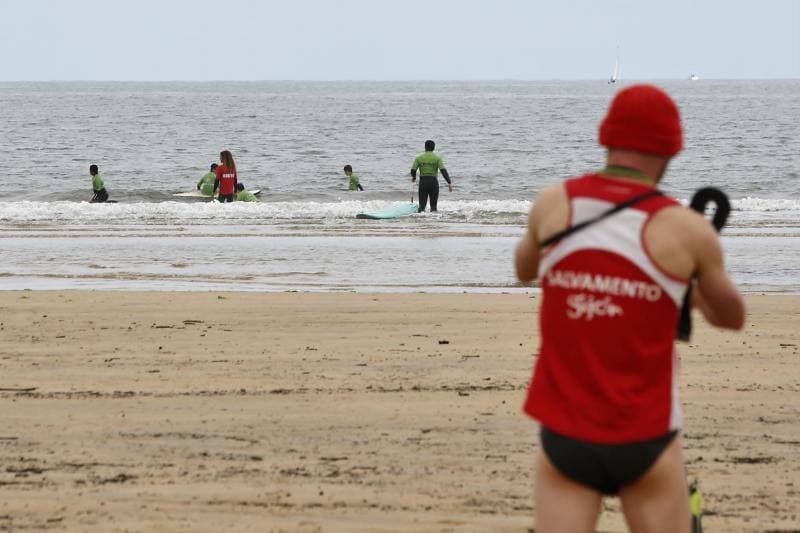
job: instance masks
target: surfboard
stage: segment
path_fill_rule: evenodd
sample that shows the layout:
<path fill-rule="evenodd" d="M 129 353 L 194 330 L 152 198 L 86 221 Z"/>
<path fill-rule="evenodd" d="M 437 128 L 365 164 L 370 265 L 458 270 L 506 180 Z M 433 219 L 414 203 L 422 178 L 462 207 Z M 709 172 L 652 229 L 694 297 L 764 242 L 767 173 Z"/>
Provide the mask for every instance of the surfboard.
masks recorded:
<path fill-rule="evenodd" d="M 191 191 L 175 193 L 174 192 L 173 196 L 178 197 L 188 198 L 209 199 L 213 197 L 205 195 L 200 191 L 195 190 L 196 191 Z M 250 192 L 257 196 L 260 195 L 261 191 L 259 188 L 255 190 L 251 190 Z M 219 194 L 214 194 L 215 199 Z"/>
<path fill-rule="evenodd" d="M 410 203 L 408 204 L 404 204 L 373 212 L 358 213 L 355 218 L 362 219 L 392 219 L 402 217 L 417 212 L 419 206 L 415 203 Z"/>

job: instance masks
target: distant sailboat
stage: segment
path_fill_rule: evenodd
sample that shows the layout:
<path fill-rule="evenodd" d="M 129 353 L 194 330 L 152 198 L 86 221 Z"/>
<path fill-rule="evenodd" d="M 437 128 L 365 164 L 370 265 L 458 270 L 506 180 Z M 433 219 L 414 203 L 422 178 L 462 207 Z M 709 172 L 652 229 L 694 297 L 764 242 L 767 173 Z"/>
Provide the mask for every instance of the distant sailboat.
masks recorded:
<path fill-rule="evenodd" d="M 618 81 L 619 77 L 619 49 L 617 49 L 617 56 L 615 62 L 614 69 L 610 79 L 609 78 L 608 84 L 614 84 Z"/>
<path fill-rule="evenodd" d="M 691 74 L 689 79 L 692 81 L 696 81 L 700 79 L 699 78 L 696 74 Z"/>

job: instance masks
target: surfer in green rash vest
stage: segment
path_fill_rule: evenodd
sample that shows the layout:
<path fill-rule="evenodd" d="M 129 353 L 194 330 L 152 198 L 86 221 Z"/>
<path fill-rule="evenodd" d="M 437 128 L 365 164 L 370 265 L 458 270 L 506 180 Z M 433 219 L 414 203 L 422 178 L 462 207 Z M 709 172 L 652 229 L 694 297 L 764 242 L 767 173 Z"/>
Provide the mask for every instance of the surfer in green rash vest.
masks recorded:
<path fill-rule="evenodd" d="M 261 202 L 252 192 L 245 190 L 245 186 L 242 182 L 237 183 L 237 188 L 236 201 L 251 202 Z"/>
<path fill-rule="evenodd" d="M 210 171 L 201 178 L 197 184 L 197 190 L 200 190 L 204 195 L 208 196 L 212 196 L 214 192 L 214 182 L 216 178 L 215 172 L 218 165 L 215 163 L 210 165 Z"/>
<path fill-rule="evenodd" d="M 448 185 L 449 192 L 452 192 L 452 181 L 446 169 L 442 157 L 434 153 L 435 143 L 431 140 L 425 141 L 425 152 L 419 155 L 414 161 L 411 168 L 412 183 L 416 181 L 418 169 L 420 173 L 420 181 L 418 190 L 419 204 L 418 212 L 424 212 L 428 199 L 430 197 L 431 212 L 436 212 L 439 192 L 438 172 L 441 172 Z"/>
<path fill-rule="evenodd" d="M 90 203 L 102 203 L 108 201 L 109 195 L 104 185 L 104 178 L 99 172 L 98 166 L 92 163 L 89 170 L 90 176 L 92 177 L 93 197 L 91 198 Z"/>
<path fill-rule="evenodd" d="M 352 166 L 348 164 L 344 166 L 344 173 L 349 179 L 349 191 L 362 191 L 365 189 L 361 186 L 359 177 L 353 173 Z"/>

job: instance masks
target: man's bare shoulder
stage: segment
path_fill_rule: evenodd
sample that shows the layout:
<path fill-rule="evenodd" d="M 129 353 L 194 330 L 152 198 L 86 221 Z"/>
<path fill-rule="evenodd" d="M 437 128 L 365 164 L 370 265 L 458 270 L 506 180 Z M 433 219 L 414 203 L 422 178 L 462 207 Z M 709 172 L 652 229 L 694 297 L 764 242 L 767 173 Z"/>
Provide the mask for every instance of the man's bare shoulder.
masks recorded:
<path fill-rule="evenodd" d="M 539 192 L 534 201 L 534 211 L 539 210 L 544 213 L 560 204 L 566 204 L 567 198 L 566 188 L 562 182 L 557 184 L 551 185 Z"/>
<path fill-rule="evenodd" d="M 664 208 L 655 215 L 651 223 L 680 236 L 687 244 L 693 248 L 697 247 L 701 248 L 711 240 L 716 241 L 718 237 L 714 228 L 710 221 L 702 215 L 694 210 L 683 206 L 677 205 Z"/>
<path fill-rule="evenodd" d="M 696 229 L 702 232 L 710 224 L 709 220 L 699 213 L 691 208 L 680 205 L 676 205 L 662 208 L 656 215 L 662 222 L 671 224 L 684 229 Z"/>
<path fill-rule="evenodd" d="M 664 270 L 681 279 L 686 279 L 693 274 L 710 250 L 719 248 L 716 234 L 710 222 L 694 210 L 678 205 L 660 209 L 647 225 L 643 236 L 645 244 L 653 260 Z"/>
<path fill-rule="evenodd" d="M 569 212 L 568 197 L 564 183 L 559 183 L 545 188 L 538 194 L 534 201 L 531 218 L 529 222 L 530 227 L 536 234 L 538 238 L 542 240 L 551 235 L 563 229 L 567 226 L 569 218 Z"/>

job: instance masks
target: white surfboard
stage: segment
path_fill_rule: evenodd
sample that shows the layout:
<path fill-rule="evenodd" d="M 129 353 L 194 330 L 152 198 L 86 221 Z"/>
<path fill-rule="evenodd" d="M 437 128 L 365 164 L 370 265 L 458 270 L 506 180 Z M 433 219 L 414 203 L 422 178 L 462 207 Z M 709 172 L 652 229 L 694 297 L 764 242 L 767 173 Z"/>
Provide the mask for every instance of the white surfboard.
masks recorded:
<path fill-rule="evenodd" d="M 209 199 L 212 199 L 212 197 L 204 194 L 198 190 L 191 191 L 175 193 L 172 196 L 186 198 Z M 261 190 L 259 189 L 248 191 L 257 196 L 261 194 Z M 218 196 L 217 192 L 213 197 L 214 199 Z"/>

